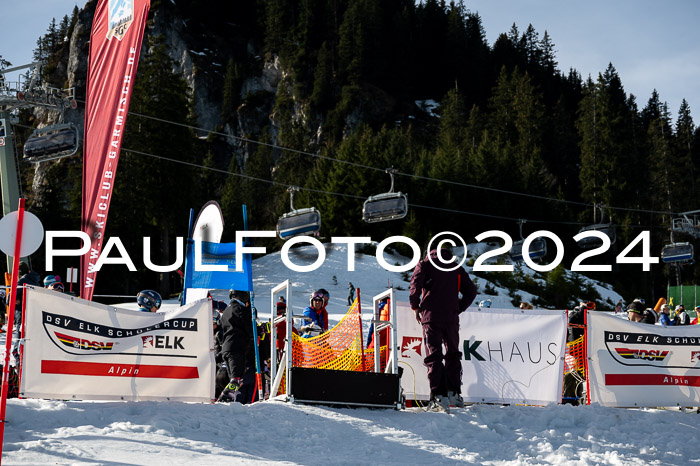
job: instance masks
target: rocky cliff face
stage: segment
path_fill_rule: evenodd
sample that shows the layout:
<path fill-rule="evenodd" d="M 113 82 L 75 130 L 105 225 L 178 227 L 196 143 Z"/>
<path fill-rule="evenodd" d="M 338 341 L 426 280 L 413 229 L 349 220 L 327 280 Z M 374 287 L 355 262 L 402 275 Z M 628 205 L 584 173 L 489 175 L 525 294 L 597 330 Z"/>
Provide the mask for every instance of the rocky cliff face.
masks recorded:
<path fill-rule="evenodd" d="M 279 133 L 284 123 L 275 108 L 279 92 L 285 92 L 284 98 L 293 104 L 283 117 L 296 126 L 306 127 L 309 148 L 317 143 L 322 131 L 320 124 L 311 117 L 308 105 L 294 100 L 292 76 L 284 70 L 277 55 L 268 55 L 265 59 L 259 46 L 251 38 L 240 32 L 238 26 L 225 17 L 220 18 L 215 15 L 192 17 L 188 16 L 189 10 L 173 1 L 153 2 L 143 41 L 141 59 L 147 54 L 149 38 L 161 35 L 175 64 L 173 72 L 182 75 L 188 84 L 201 137 L 206 137 L 209 131 L 215 130 L 228 136 L 226 143 L 228 148 L 219 168 L 227 169 L 232 156 L 236 157 L 239 166 L 243 166 L 248 158 L 248 146 L 239 138 L 258 138 L 267 126 L 273 144 L 277 142 Z M 50 77 L 51 85 L 75 87 L 78 109 L 65 111 L 65 121 L 74 123 L 83 131 L 90 33 L 97 0 L 89 0 L 80 11 L 68 43 L 61 52 L 59 63 Z M 235 64 L 246 64 L 244 76 L 238 84 L 239 104 L 235 111 L 235 118 L 222 122 L 223 89 L 226 76 L 226 65 L 230 59 Z M 37 119 L 48 124 L 56 122 L 58 114 L 39 110 L 34 113 Z M 38 186 L 44 182 L 43 167 L 36 167 L 33 185 Z"/>

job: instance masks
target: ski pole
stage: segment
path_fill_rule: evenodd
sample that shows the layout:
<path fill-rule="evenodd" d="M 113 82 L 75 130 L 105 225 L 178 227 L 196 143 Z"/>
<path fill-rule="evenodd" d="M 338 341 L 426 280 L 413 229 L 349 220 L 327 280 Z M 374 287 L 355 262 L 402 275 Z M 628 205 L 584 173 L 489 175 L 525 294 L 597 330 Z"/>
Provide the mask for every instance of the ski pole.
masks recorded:
<path fill-rule="evenodd" d="M 258 390 L 259 401 L 263 401 L 263 392 L 262 381 L 261 368 L 258 344 L 257 323 L 257 311 L 254 305 L 254 292 L 251 292 L 251 310 L 253 330 L 253 334 L 254 350 L 256 366 L 256 383 Z"/>

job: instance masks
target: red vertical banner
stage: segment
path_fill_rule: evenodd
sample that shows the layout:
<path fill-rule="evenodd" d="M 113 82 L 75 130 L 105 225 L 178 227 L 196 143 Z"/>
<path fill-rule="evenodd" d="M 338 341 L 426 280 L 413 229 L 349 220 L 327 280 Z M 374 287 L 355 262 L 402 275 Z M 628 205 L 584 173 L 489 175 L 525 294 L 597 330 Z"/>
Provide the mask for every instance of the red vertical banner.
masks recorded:
<path fill-rule="evenodd" d="M 96 274 L 94 267 L 103 245 L 106 224 L 131 94 L 133 88 L 146 21 L 151 0 L 99 0 L 95 12 L 91 34 L 88 66 L 83 163 L 82 212 L 81 230 L 91 237 L 91 250 L 81 258 L 80 279 L 80 297 L 92 300 Z"/>

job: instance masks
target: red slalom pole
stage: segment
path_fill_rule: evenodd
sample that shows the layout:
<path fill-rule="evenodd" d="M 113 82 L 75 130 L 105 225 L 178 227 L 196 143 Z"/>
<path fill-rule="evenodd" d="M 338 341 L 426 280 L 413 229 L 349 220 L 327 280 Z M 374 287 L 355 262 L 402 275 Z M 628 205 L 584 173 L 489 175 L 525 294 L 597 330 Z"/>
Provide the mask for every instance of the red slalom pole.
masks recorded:
<path fill-rule="evenodd" d="M 21 241 L 24 217 L 25 199 L 20 197 L 19 203 L 15 244 L 13 260 L 11 289 L 10 294 L 8 317 L 8 330 L 6 336 L 6 344 L 4 361 L 3 365 L 1 397 L 0 402 L 0 459 L 2 454 L 2 448 L 4 441 L 6 406 L 9 382 L 9 359 L 13 334 L 12 327 L 14 320 L 16 296 L 17 292 L 18 270 L 20 259 Z"/>

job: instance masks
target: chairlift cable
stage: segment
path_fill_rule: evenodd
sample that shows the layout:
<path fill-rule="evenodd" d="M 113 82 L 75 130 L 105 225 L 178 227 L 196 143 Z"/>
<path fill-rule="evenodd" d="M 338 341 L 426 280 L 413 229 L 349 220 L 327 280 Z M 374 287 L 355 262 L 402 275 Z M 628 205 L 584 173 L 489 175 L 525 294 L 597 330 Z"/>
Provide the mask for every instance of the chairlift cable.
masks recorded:
<path fill-rule="evenodd" d="M 235 176 L 251 180 L 288 188 L 297 187 L 301 191 L 306 191 L 314 193 L 363 200 L 367 198 L 362 196 L 333 192 L 298 186 L 255 177 L 247 175 L 188 162 L 126 148 L 122 148 L 122 151 L 154 158 L 165 161 L 182 164 L 193 167 L 212 171 L 223 174 Z M 459 214 L 477 216 L 505 220 L 517 221 L 521 219 L 514 218 L 452 209 L 409 203 L 411 207 L 427 209 Z M 543 220 L 534 220 L 528 219 L 527 221 L 533 223 L 573 225 L 587 225 L 587 223 Z M 667 228 L 665 227 L 645 227 L 641 225 L 618 225 L 633 228 Z"/>

